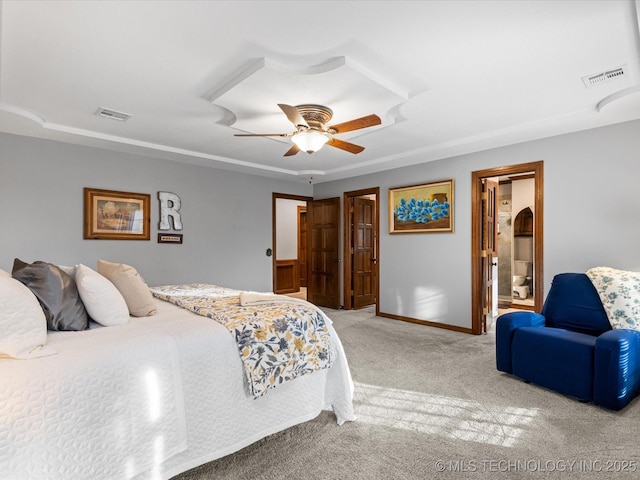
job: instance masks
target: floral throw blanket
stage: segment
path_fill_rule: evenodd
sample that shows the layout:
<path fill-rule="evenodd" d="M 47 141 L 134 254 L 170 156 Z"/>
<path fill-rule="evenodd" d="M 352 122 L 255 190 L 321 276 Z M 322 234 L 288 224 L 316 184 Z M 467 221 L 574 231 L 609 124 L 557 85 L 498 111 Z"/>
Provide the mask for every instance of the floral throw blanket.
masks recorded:
<path fill-rule="evenodd" d="M 595 267 L 586 272 L 598 293 L 612 328 L 617 329 L 622 328 L 640 330 L 640 272 L 623 271 L 607 267 Z"/>
<path fill-rule="evenodd" d="M 243 364 L 250 391 L 254 398 L 259 398 L 272 388 L 302 375 L 331 366 L 333 361 L 330 345 L 330 339 L 326 316 L 311 304 L 280 303 L 276 302 L 265 304 L 240 306 L 240 291 L 214 285 L 200 284 L 190 285 L 171 285 L 150 288 L 154 296 L 205 317 L 211 318 L 225 326 L 235 338 Z"/>

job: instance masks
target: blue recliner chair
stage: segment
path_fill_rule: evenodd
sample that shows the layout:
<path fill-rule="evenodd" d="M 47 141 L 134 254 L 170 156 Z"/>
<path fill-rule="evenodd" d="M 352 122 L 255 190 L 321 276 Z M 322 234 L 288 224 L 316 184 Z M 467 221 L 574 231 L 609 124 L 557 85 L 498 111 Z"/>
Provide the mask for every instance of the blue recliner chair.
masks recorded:
<path fill-rule="evenodd" d="M 563 273 L 555 276 L 541 313 L 522 311 L 504 314 L 498 318 L 496 325 L 496 351 L 497 369 L 569 396 L 614 410 L 622 410 L 640 391 L 640 331 L 625 329 L 612 329 L 597 292 L 587 275 L 579 273 Z"/>

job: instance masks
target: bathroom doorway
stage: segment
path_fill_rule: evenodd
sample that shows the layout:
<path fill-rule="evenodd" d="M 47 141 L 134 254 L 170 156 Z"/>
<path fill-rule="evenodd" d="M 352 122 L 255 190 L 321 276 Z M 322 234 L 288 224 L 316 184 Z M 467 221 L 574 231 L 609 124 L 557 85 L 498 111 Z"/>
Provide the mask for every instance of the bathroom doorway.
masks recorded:
<path fill-rule="evenodd" d="M 499 297 L 503 296 L 503 306 L 507 305 L 505 297 L 510 299 L 508 303 L 509 308 L 541 310 L 543 301 L 543 162 L 539 161 L 472 172 L 472 333 L 480 334 L 488 330 L 499 314 Z M 532 184 L 533 198 L 524 199 L 520 195 L 520 188 Z M 501 238 L 510 240 L 507 255 L 501 245 Z M 487 185 L 498 184 L 494 195 L 488 195 Z M 512 186 L 511 198 L 505 198 L 508 184 Z M 487 211 L 498 213 L 487 220 Z M 514 181 L 518 193 L 513 195 Z M 503 256 L 503 269 L 498 269 Z M 505 215 L 507 209 L 512 213 Z M 516 235 L 516 217 L 518 222 Z"/>
<path fill-rule="evenodd" d="M 535 191 L 535 182 L 534 175 L 530 173 L 504 176 L 499 179 L 497 238 L 498 252 L 497 272 L 498 276 L 498 309 L 534 309 L 533 266 L 535 258 L 534 240 L 533 235 L 534 231 Z"/>

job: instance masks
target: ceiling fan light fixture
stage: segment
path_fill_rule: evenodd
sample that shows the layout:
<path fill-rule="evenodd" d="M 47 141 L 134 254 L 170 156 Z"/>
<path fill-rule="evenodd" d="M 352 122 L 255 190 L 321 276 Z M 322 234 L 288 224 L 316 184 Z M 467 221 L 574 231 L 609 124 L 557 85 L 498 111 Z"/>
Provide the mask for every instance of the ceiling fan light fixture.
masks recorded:
<path fill-rule="evenodd" d="M 305 130 L 297 133 L 292 136 L 292 141 L 303 151 L 309 153 L 313 153 L 319 150 L 324 144 L 328 142 L 329 138 L 328 136 L 320 132 L 312 130 Z"/>
<path fill-rule="evenodd" d="M 329 126 L 325 126 L 331 119 L 333 114 L 332 110 L 324 106 L 312 104 L 299 105 L 294 107 L 286 104 L 277 104 L 296 128 L 295 133 L 265 133 L 261 134 L 255 133 L 235 134 L 235 136 L 246 137 L 291 137 L 293 145 L 284 155 L 286 157 L 295 155 L 302 150 L 310 154 L 320 150 L 324 144 L 354 154 L 364 152 L 364 147 L 342 140 L 337 139 L 333 135 L 340 134 L 381 124 L 381 118 L 373 114 Z"/>

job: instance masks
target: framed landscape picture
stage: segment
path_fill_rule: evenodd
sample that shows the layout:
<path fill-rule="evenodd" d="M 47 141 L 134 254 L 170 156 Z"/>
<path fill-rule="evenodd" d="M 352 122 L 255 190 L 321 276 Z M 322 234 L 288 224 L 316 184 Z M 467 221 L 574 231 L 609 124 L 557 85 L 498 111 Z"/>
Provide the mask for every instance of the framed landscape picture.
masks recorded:
<path fill-rule="evenodd" d="M 84 239 L 144 240 L 150 240 L 150 194 L 144 194 L 87 188 L 84 188 Z"/>
<path fill-rule="evenodd" d="M 451 180 L 394 188 L 389 188 L 389 233 L 422 233 L 453 232 L 454 226 L 454 182 L 452 178 Z"/>

